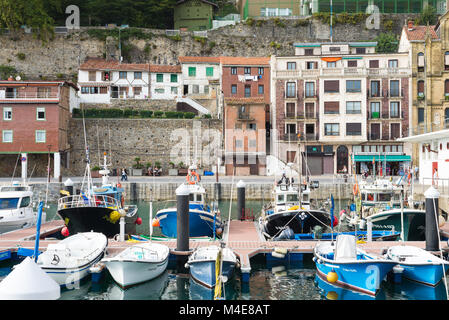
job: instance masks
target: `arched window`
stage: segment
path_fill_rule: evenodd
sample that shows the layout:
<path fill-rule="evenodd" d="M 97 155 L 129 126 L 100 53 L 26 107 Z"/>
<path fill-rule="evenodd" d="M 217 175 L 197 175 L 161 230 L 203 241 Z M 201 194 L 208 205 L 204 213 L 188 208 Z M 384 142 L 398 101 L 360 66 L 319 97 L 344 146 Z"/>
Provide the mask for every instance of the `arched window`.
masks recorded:
<path fill-rule="evenodd" d="M 417 60 L 418 72 L 420 72 L 424 71 L 424 65 L 425 67 L 424 58 L 424 53 L 420 52 L 417 56 Z"/>
<path fill-rule="evenodd" d="M 444 60 L 444 64 L 445 70 L 449 70 L 449 51 L 446 51 L 445 53 Z"/>
<path fill-rule="evenodd" d="M 340 173 L 348 173 L 349 170 L 348 165 L 348 149 L 346 146 L 342 145 L 337 148 L 337 172 Z"/>

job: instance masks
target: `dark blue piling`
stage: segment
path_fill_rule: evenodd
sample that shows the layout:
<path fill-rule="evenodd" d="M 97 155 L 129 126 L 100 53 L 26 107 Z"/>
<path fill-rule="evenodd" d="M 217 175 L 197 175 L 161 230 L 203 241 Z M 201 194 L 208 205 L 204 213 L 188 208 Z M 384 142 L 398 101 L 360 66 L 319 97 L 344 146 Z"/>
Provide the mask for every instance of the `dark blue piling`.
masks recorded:
<path fill-rule="evenodd" d="M 185 265 L 188 259 L 189 249 L 189 190 L 187 186 L 182 185 L 176 189 L 177 209 L 177 245 L 176 249 L 177 257 L 177 271 L 181 273 L 185 273 L 186 271 Z"/>
<path fill-rule="evenodd" d="M 245 187 L 246 187 L 245 183 L 241 180 L 237 183 L 237 206 L 238 220 L 244 220 L 245 200 Z"/>
<path fill-rule="evenodd" d="M 438 201 L 440 195 L 437 189 L 431 187 L 424 193 L 425 199 L 425 208 L 426 213 L 425 220 L 425 234 L 426 246 L 425 250 L 430 251 L 436 251 L 440 250 L 439 245 L 438 215 L 438 210 L 439 206 Z"/>

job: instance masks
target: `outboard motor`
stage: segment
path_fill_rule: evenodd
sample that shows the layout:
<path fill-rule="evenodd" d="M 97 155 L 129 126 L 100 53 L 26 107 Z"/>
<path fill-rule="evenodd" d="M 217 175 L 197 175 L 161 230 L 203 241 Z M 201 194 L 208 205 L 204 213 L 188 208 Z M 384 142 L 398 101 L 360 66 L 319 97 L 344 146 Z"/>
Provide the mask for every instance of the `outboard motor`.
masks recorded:
<path fill-rule="evenodd" d="M 294 231 L 289 227 L 287 225 L 285 228 L 277 237 L 273 238 L 274 241 L 283 240 L 287 240 L 294 239 L 295 237 Z"/>

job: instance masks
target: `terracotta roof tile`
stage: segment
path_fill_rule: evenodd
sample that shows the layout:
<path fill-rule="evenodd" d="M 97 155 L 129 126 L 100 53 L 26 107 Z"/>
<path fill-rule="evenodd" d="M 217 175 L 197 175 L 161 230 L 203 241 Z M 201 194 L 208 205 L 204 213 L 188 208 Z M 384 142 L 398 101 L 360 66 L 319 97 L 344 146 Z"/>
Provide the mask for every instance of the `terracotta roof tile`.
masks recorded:
<path fill-rule="evenodd" d="M 404 29 L 408 40 L 424 40 L 426 32 L 427 26 L 413 26 L 413 30 L 409 30 L 407 26 L 403 26 Z M 439 38 L 435 30 L 435 26 L 429 26 L 429 31 L 432 38 L 433 39 L 439 39 Z"/>
<path fill-rule="evenodd" d="M 155 72 L 164 73 L 180 73 L 182 72 L 181 67 L 180 65 L 150 65 L 150 72 L 157 73 Z"/>
<path fill-rule="evenodd" d="M 225 98 L 225 103 L 230 104 L 252 104 L 250 103 L 259 104 L 263 104 L 268 103 L 265 99 L 264 97 L 245 97 L 243 98 Z"/>
<path fill-rule="evenodd" d="M 177 58 L 182 63 L 215 63 L 219 64 L 220 62 L 220 57 L 216 57 L 200 56 L 181 56 Z"/>
<path fill-rule="evenodd" d="M 107 60 L 99 58 L 87 58 L 85 62 L 80 66 L 80 70 L 107 70 L 140 71 L 149 71 L 149 64 L 136 64 L 120 63 L 115 60 Z"/>
<path fill-rule="evenodd" d="M 270 59 L 269 57 L 227 57 L 221 56 L 223 57 L 220 57 L 222 65 L 269 65 Z"/>

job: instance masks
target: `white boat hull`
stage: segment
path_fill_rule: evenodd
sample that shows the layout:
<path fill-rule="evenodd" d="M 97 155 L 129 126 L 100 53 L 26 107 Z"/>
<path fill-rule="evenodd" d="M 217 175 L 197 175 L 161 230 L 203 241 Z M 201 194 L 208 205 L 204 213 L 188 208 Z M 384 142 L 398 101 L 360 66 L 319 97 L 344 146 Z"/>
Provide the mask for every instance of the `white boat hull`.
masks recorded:
<path fill-rule="evenodd" d="M 165 260 L 160 262 L 129 261 L 122 261 L 116 260 L 108 261 L 104 261 L 110 273 L 113 278 L 119 285 L 123 287 L 127 287 L 151 280 L 157 277 L 163 273 L 166 269 L 168 264 L 168 255 Z"/>

